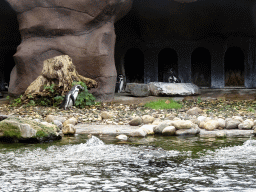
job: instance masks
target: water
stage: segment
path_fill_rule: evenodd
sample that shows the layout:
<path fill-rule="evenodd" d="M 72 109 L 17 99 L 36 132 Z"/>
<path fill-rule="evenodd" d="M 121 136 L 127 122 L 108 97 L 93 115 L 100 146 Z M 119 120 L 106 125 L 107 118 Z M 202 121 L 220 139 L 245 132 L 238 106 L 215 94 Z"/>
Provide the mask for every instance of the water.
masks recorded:
<path fill-rule="evenodd" d="M 0 144 L 0 192 L 15 191 L 45 191 L 49 192 L 54 191 L 141 191 L 186 191 L 191 192 L 200 191 L 242 191 L 247 192 L 252 191 L 256 191 L 256 177 L 255 173 L 256 153 L 256 140 L 242 138 L 216 139 L 214 138 L 206 139 L 195 137 L 150 137 L 139 139 L 134 137 L 130 143 L 121 143 L 110 137 L 101 138 L 93 137 L 89 139 L 85 136 L 79 136 L 75 137 L 66 137 L 61 141 L 53 143 L 35 144 Z"/>

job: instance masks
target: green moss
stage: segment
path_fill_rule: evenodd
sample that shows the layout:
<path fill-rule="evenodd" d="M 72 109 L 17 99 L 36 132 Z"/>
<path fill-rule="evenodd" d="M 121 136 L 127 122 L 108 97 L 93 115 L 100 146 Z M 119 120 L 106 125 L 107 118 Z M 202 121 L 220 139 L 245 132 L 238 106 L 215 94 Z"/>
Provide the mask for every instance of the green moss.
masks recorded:
<path fill-rule="evenodd" d="M 41 130 L 42 131 L 37 131 L 36 136 L 37 137 L 41 137 L 39 138 L 46 137 L 48 136 L 48 134 Z"/>
<path fill-rule="evenodd" d="M 149 108 L 156 109 L 178 109 L 182 108 L 182 105 L 175 101 L 171 99 L 167 99 L 169 100 L 163 100 L 153 101 L 145 104 L 144 106 Z M 170 101 L 171 102 L 166 102 L 166 101 Z"/>
<path fill-rule="evenodd" d="M 19 138 L 21 137 L 21 133 L 18 127 L 11 124 L 7 122 L 2 122 L 4 123 L 1 123 L 0 127 L 0 131 L 3 132 L 3 136 L 6 137 L 14 137 Z"/>

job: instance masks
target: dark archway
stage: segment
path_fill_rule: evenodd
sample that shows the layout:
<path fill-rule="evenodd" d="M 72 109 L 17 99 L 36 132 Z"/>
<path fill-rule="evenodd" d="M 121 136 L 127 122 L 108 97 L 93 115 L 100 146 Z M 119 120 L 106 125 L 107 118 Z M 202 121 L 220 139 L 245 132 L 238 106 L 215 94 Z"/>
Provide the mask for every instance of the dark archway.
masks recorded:
<path fill-rule="evenodd" d="M 244 54 L 240 47 L 231 47 L 229 48 L 228 48 L 225 54 L 224 61 L 225 67 L 225 86 L 244 86 Z"/>
<path fill-rule="evenodd" d="M 136 48 L 132 48 L 128 50 L 125 55 L 124 60 L 125 75 L 126 83 L 144 83 L 144 55 L 142 51 L 140 49 Z"/>
<path fill-rule="evenodd" d="M 198 86 L 203 87 L 210 87 L 211 85 L 211 56 L 209 50 L 205 48 L 201 47 L 198 47 L 200 48 L 196 48 L 192 53 L 191 58 L 191 66 L 192 78 L 192 82 Z"/>
<path fill-rule="evenodd" d="M 15 64 L 13 57 L 16 51 L 18 45 L 20 44 L 21 40 L 19 29 L 19 25 L 17 20 L 17 16 L 15 12 L 6 1 L 1 1 L 0 4 L 0 91 L 4 91 L 4 84 L 7 83 L 9 84 L 10 78 L 10 74 Z"/>
<path fill-rule="evenodd" d="M 169 72 L 172 67 L 173 70 L 176 74 L 178 77 L 178 56 L 175 50 L 170 48 L 165 48 L 159 52 L 158 59 L 158 81 L 161 82 L 168 82 Z"/>

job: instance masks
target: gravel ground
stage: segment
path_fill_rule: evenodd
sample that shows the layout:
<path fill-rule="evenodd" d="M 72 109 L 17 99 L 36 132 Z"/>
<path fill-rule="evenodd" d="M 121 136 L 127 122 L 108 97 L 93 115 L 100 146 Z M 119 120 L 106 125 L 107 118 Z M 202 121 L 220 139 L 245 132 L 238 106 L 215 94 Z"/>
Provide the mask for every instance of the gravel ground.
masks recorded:
<path fill-rule="evenodd" d="M 68 110 L 62 110 L 55 107 L 47 107 L 33 106 L 27 107 L 23 106 L 19 107 L 12 107 L 3 103 L 0 107 L 0 114 L 5 115 L 12 115 L 14 116 L 32 119 L 39 119 L 43 120 L 47 115 L 51 115 L 67 117 L 67 118 L 74 117 L 78 119 L 78 123 L 101 124 L 111 124 L 115 125 L 117 124 L 122 125 L 122 124 L 126 125 L 136 116 L 150 115 L 161 120 L 170 119 L 170 117 L 178 117 L 182 119 L 187 119 L 196 118 L 187 115 L 186 111 L 194 107 L 200 107 L 203 111 L 203 115 L 207 115 L 209 117 L 215 117 L 226 118 L 234 116 L 240 116 L 244 119 L 248 119 L 248 118 L 256 120 L 256 116 L 255 112 L 256 108 L 256 101 L 252 100 L 238 101 L 229 101 L 220 99 L 205 101 L 203 101 L 199 98 L 193 100 L 183 100 L 178 102 L 184 106 L 180 109 L 157 110 L 146 108 L 139 104 L 121 104 L 101 103 L 100 105 L 96 106 L 87 107 L 83 109 L 79 109 L 74 107 Z M 102 119 L 101 116 L 102 112 L 106 112 L 112 115 L 112 117 L 108 119 Z"/>

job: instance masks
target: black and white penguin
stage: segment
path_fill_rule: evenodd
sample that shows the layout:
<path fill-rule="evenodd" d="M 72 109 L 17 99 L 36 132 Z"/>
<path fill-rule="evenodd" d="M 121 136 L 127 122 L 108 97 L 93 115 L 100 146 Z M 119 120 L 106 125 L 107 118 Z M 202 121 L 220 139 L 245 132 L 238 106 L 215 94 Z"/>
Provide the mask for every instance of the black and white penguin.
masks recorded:
<path fill-rule="evenodd" d="M 80 90 L 85 90 L 83 89 L 85 88 L 80 85 L 76 85 L 72 87 L 70 91 L 66 94 L 64 99 L 60 106 L 60 108 L 63 108 L 65 110 L 70 107 L 74 105 L 75 103 L 75 101 L 77 97 Z"/>
<path fill-rule="evenodd" d="M 115 92 L 121 93 L 122 92 L 124 88 L 124 84 L 123 75 L 119 74 L 121 75 L 118 75 L 118 79 L 117 80 Z"/>
<path fill-rule="evenodd" d="M 170 75 L 168 79 L 169 83 L 181 83 L 181 80 L 177 77 L 176 76 L 176 75 L 172 68 L 170 70 Z"/>

